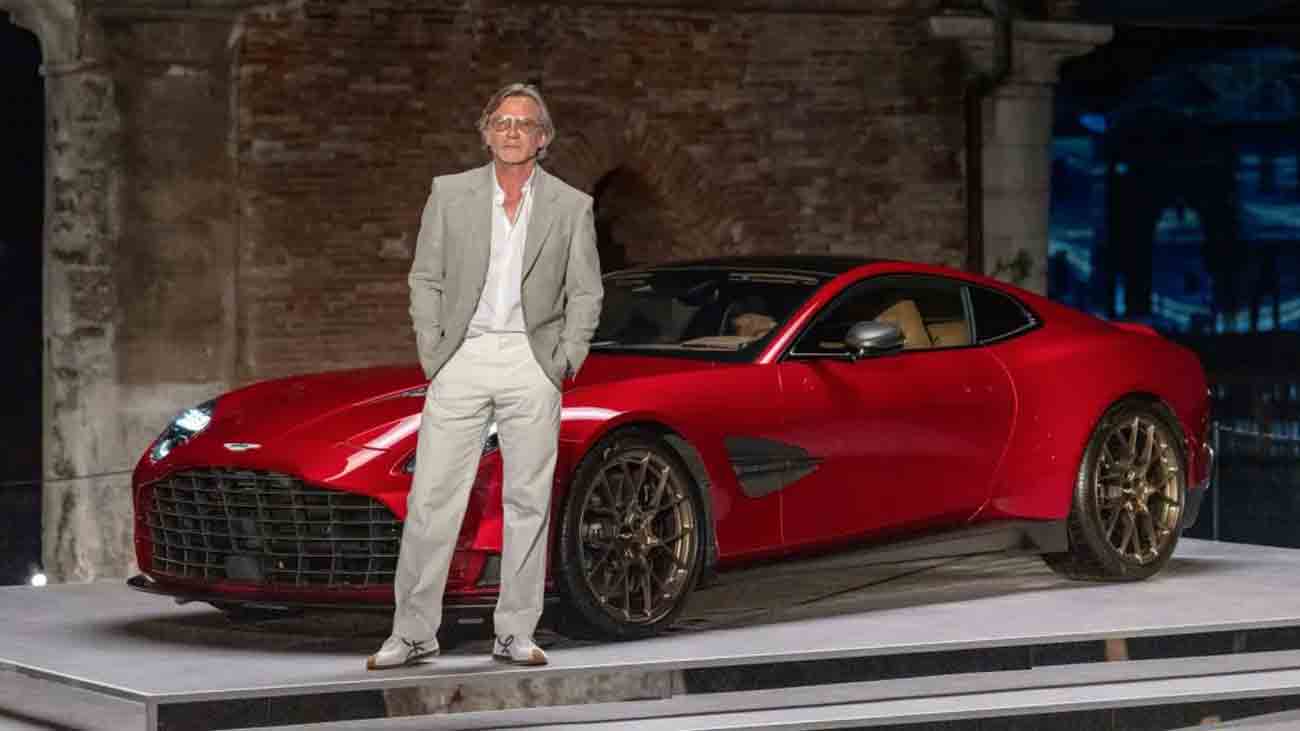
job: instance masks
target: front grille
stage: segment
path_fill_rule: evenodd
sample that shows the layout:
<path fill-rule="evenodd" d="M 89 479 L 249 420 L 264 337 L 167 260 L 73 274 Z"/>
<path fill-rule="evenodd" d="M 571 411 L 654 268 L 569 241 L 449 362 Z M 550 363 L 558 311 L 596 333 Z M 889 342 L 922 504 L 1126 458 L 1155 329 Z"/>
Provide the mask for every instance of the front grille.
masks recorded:
<path fill-rule="evenodd" d="M 281 587 L 352 588 L 393 583 L 402 524 L 383 504 L 369 497 L 311 486 L 290 475 L 248 470 L 214 469 L 181 471 L 153 484 L 146 518 L 153 544 L 152 571 L 163 576 L 212 581 L 240 581 Z"/>

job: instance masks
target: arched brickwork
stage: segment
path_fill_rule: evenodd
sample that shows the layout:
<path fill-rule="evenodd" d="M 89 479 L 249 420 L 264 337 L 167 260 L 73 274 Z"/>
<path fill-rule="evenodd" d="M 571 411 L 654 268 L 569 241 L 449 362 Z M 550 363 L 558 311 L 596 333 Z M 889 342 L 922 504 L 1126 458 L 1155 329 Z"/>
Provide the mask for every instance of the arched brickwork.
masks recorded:
<path fill-rule="evenodd" d="M 708 173 L 690 157 L 683 144 L 668 129 L 656 128 L 641 113 L 595 120 L 570 133 L 560 135 L 553 150 L 555 171 L 574 185 L 595 196 L 598 232 L 608 237 L 600 243 L 614 253 L 601 261 L 606 271 L 614 268 L 615 263 L 632 265 L 747 251 L 742 212 L 730 210 Z"/>

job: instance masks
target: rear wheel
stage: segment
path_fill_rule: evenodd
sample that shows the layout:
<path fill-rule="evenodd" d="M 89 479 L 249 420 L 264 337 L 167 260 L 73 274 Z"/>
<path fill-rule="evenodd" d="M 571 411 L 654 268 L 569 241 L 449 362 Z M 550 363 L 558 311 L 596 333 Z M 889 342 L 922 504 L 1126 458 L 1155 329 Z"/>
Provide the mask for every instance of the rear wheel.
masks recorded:
<path fill-rule="evenodd" d="M 676 452 L 657 436 L 636 429 L 612 434 L 589 453 L 580 464 L 566 498 L 559 540 L 560 560 L 556 579 L 566 606 L 560 628 L 565 634 L 630 640 L 655 634 L 671 624 L 684 608 L 686 598 L 698 579 L 703 561 L 703 509 L 696 485 Z"/>
<path fill-rule="evenodd" d="M 1186 456 L 1172 416 L 1160 405 L 1128 399 L 1110 408 L 1095 428 L 1079 467 L 1068 524 L 1069 552 L 1044 556 L 1049 567 L 1071 578 L 1091 580 L 1141 580 L 1157 573 L 1170 558 L 1181 532 L 1186 492 Z"/>

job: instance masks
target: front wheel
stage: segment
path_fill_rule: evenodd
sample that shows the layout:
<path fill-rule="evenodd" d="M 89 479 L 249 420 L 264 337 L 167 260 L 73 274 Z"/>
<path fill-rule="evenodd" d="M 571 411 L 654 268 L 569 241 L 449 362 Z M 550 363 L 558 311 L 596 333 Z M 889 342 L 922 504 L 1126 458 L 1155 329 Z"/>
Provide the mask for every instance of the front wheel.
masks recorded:
<path fill-rule="evenodd" d="M 559 539 L 558 586 L 567 608 L 560 629 L 568 634 L 616 639 L 633 639 L 654 635 L 670 625 L 684 607 L 686 598 L 697 581 L 703 561 L 703 508 L 697 487 L 677 453 L 662 440 L 644 431 L 632 430 L 612 434 L 596 446 L 580 463 L 566 498 Z"/>
<path fill-rule="evenodd" d="M 1182 529 L 1187 483 L 1184 447 L 1171 416 L 1162 406 L 1130 399 L 1111 407 L 1095 427 L 1078 471 L 1068 523 L 1069 552 L 1044 556 L 1049 567 L 1071 578 L 1093 580 L 1142 580 L 1158 572 L 1171 557 Z"/>

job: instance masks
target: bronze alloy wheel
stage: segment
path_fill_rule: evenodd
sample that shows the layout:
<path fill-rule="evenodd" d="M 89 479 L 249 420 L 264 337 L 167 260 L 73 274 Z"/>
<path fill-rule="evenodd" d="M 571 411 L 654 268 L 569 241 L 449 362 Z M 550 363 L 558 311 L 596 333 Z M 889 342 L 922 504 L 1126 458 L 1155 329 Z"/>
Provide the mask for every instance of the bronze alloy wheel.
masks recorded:
<path fill-rule="evenodd" d="M 561 563 L 557 578 L 572 613 L 569 633 L 626 639 L 653 635 L 669 625 L 682 609 L 701 569 L 704 536 L 702 504 L 693 480 L 675 451 L 655 436 L 634 430 L 611 437 L 591 451 L 577 470 L 568 495 L 560 538 Z"/>
<path fill-rule="evenodd" d="M 1095 473 L 1095 508 L 1106 539 L 1114 550 L 1126 559 L 1142 565 L 1156 561 L 1174 539 L 1179 526 L 1184 478 L 1176 451 L 1176 439 L 1167 426 L 1150 414 L 1139 413 L 1121 423 L 1110 426 L 1098 455 L 1099 464 Z"/>
<path fill-rule="evenodd" d="M 675 477 L 673 466 L 660 456 L 646 450 L 631 450 L 612 455 L 597 474 L 594 489 L 588 492 L 582 513 L 583 572 L 590 590 L 604 610 L 622 622 L 653 623 L 670 612 L 685 591 L 698 546 L 697 516 L 687 488 Z"/>
<path fill-rule="evenodd" d="M 1172 555 L 1183 527 L 1182 516 L 1187 487 L 1185 450 L 1174 414 L 1162 404 L 1134 398 L 1124 400 L 1110 407 L 1095 426 L 1081 460 L 1071 499 L 1071 509 L 1067 521 L 1068 551 L 1043 555 L 1050 568 L 1073 579 L 1137 581 L 1157 573 Z"/>

